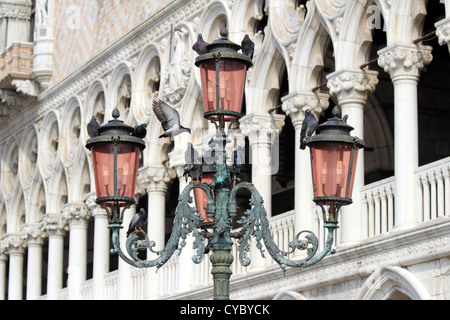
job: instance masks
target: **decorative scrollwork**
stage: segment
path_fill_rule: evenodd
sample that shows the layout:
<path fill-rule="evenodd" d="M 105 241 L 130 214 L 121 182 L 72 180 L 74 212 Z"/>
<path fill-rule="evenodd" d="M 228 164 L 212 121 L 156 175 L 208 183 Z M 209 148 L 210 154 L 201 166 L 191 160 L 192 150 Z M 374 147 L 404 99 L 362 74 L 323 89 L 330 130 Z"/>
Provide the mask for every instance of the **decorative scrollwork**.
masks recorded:
<path fill-rule="evenodd" d="M 248 266 L 251 261 L 247 256 L 250 250 L 250 242 L 252 235 L 256 241 L 256 246 L 260 251 L 262 256 L 265 257 L 263 247 L 261 241 L 262 239 L 267 250 L 274 260 L 279 264 L 283 271 L 286 270 L 285 266 L 298 267 L 306 267 L 316 263 L 323 259 L 331 250 L 333 242 L 333 232 L 337 225 L 337 221 L 335 224 L 329 223 L 326 226 L 328 230 L 328 236 L 325 248 L 322 252 L 313 259 L 318 249 L 318 240 L 314 233 L 307 231 L 303 231 L 297 234 L 296 239 L 288 244 L 290 249 L 288 252 L 281 251 L 274 241 L 270 233 L 269 222 L 267 218 L 267 214 L 263 205 L 263 200 L 256 188 L 252 184 L 245 182 L 241 182 L 232 189 L 228 206 L 229 213 L 236 213 L 236 193 L 239 189 L 244 188 L 251 192 L 251 196 L 250 203 L 251 207 L 238 222 L 242 227 L 237 236 L 238 240 L 238 250 L 240 263 L 244 266 Z M 285 257 L 297 249 L 302 250 L 306 250 L 307 257 L 301 260 L 290 260 Z M 300 235 L 307 233 L 301 240 Z"/>
<path fill-rule="evenodd" d="M 205 183 L 191 183 L 184 189 L 179 198 L 179 203 L 176 209 L 174 221 L 171 235 L 164 249 L 160 251 L 154 251 L 153 249 L 156 245 L 154 241 L 150 241 L 146 233 L 142 240 L 137 233 L 133 233 L 128 236 L 126 243 L 126 248 L 128 253 L 132 259 L 123 253 L 120 247 L 118 232 L 123 227 L 118 224 L 109 226 L 113 231 L 113 242 L 114 248 L 112 251 L 119 254 L 126 262 L 136 267 L 152 267 L 156 266 L 158 269 L 168 261 L 176 250 L 181 251 L 186 244 L 186 238 L 188 234 L 192 233 L 194 238 L 193 247 L 196 251 L 192 258 L 193 262 L 198 264 L 202 262 L 204 256 L 206 235 L 204 231 L 200 229 L 201 223 L 204 219 L 198 213 L 195 207 L 191 207 L 192 199 L 190 193 L 195 188 L 199 188 L 205 191 L 208 199 L 206 209 L 209 214 L 213 213 L 215 209 L 212 192 L 209 186 Z M 138 256 L 138 251 L 147 249 L 159 255 L 155 260 L 141 260 Z"/>

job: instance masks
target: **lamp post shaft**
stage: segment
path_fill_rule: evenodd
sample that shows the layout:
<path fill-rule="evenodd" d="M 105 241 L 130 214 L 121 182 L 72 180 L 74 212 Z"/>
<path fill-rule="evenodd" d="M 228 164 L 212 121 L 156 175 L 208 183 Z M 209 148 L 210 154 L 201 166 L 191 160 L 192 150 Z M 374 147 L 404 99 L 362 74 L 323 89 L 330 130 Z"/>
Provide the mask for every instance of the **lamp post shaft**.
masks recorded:
<path fill-rule="evenodd" d="M 233 245 L 231 237 L 231 230 L 232 226 L 229 215 L 227 205 L 229 201 L 230 193 L 232 186 L 232 179 L 230 173 L 227 168 L 226 159 L 226 136 L 222 131 L 216 138 L 217 164 L 217 171 L 214 177 L 215 211 L 213 230 L 213 237 L 211 245 L 213 253 L 210 259 L 212 266 L 212 272 L 214 283 L 214 300 L 228 300 L 230 291 L 229 283 L 232 272 L 230 267 L 233 261 L 233 257 L 230 252 Z"/>

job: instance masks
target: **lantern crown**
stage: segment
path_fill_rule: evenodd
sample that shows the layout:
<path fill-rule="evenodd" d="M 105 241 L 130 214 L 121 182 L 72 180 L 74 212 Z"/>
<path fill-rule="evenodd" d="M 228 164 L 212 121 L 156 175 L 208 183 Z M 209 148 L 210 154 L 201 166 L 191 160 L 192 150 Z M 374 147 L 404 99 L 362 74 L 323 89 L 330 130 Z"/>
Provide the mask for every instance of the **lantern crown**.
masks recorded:
<path fill-rule="evenodd" d="M 356 147 L 360 148 L 364 147 L 364 141 L 356 137 L 350 135 L 350 132 L 355 129 L 347 123 L 347 115 L 341 118 L 341 108 L 337 106 L 333 108 L 332 115 L 334 116 L 325 122 L 321 124 L 317 127 L 318 134 L 314 136 L 310 137 L 306 140 L 306 144 L 309 146 L 314 143 L 319 142 L 335 142 L 350 143 L 354 143 Z"/>

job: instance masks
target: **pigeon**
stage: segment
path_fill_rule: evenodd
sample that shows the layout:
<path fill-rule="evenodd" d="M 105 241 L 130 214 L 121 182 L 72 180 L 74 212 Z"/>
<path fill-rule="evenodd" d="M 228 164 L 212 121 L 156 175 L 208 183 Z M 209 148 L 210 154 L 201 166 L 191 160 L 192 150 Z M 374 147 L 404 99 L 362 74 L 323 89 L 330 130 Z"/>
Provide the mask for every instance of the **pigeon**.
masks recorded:
<path fill-rule="evenodd" d="M 142 139 L 146 136 L 147 132 L 147 124 L 142 124 L 140 125 L 135 127 L 133 131 L 133 135 L 137 137 Z"/>
<path fill-rule="evenodd" d="M 191 133 L 191 130 L 180 125 L 180 117 L 178 112 L 173 108 L 165 102 L 161 100 L 153 100 L 153 110 L 156 116 L 161 123 L 164 130 L 163 134 L 159 136 L 159 138 L 166 137 L 173 137 L 183 132 L 187 132 Z"/>
<path fill-rule="evenodd" d="M 89 123 L 88 122 L 87 129 L 88 135 L 92 138 L 96 136 L 98 136 L 98 129 L 100 126 L 100 124 L 96 121 L 96 117 L 94 115 Z"/>
<path fill-rule="evenodd" d="M 305 112 L 305 118 L 303 121 L 301 129 L 300 140 L 300 149 L 303 150 L 307 147 L 306 146 L 305 138 L 309 137 L 313 134 L 317 127 L 317 121 L 315 117 L 308 108 Z"/>
<path fill-rule="evenodd" d="M 201 181 L 202 173 L 202 167 L 198 152 L 194 149 L 192 143 L 188 142 L 188 146 L 185 153 L 185 158 L 184 175 L 187 181 L 188 176 L 190 176 L 194 181 L 198 180 Z"/>
<path fill-rule="evenodd" d="M 200 55 L 204 54 L 208 52 L 206 48 L 206 46 L 209 44 L 203 40 L 202 34 L 198 34 L 197 42 L 195 42 L 192 48 L 195 51 Z"/>
<path fill-rule="evenodd" d="M 142 228 L 147 222 L 148 216 L 145 210 L 141 208 L 139 212 L 136 213 L 130 222 L 128 231 L 126 232 L 127 237 L 133 232 L 137 232 L 139 231 L 143 233 L 145 233 L 142 229 Z"/>
<path fill-rule="evenodd" d="M 251 59 L 253 59 L 254 49 L 255 44 L 254 43 L 247 34 L 246 34 L 244 38 L 241 43 L 242 53 L 246 55 Z"/>

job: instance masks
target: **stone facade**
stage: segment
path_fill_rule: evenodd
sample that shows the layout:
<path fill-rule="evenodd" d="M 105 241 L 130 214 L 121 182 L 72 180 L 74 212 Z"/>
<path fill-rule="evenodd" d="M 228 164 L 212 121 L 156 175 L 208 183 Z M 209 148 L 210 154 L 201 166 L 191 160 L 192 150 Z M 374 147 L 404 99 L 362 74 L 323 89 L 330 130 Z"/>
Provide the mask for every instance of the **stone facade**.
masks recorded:
<path fill-rule="evenodd" d="M 234 262 L 231 280 L 231 299 L 450 299 L 450 143 L 445 139 L 450 112 L 446 102 L 450 97 L 450 87 L 441 75 L 450 70 L 450 1 L 400 0 L 265 0 L 88 1 L 74 0 L 0 0 L 0 59 L 12 52 L 9 48 L 32 48 L 33 64 L 29 63 L 26 77 L 20 79 L 3 69 L 0 73 L 15 78 L 0 88 L 0 154 L 1 158 L 0 209 L 0 299 L 209 299 L 213 295 L 209 260 L 194 266 L 189 241 L 179 256 L 175 256 L 157 273 L 152 269 L 135 269 L 109 253 L 110 240 L 106 213 L 96 205 L 91 156 L 85 145 L 87 138 L 86 125 L 94 114 L 99 122 L 106 122 L 116 106 L 128 125 L 147 123 L 146 148 L 141 155 L 135 206 L 125 212 L 124 226 L 140 206 L 149 211 L 148 233 L 161 249 L 169 233 L 178 196 L 186 184 L 182 171 L 187 141 L 204 151 L 215 127 L 204 120 L 199 71 L 194 65 L 196 54 L 191 48 L 200 32 L 208 43 L 219 37 L 219 29 L 227 27 L 231 41 L 239 43 L 248 33 L 256 44 L 252 67 L 248 73 L 245 92 L 245 114 L 232 139 L 235 146 L 242 146 L 250 157 L 241 177 L 253 182 L 264 198 L 274 237 L 284 250 L 297 232 L 311 229 L 323 240 L 322 218 L 314 204 L 308 151 L 299 150 L 300 128 L 307 108 L 323 121 L 335 105 L 340 105 L 356 135 L 366 140 L 366 148 L 359 157 L 352 205 L 342 209 L 335 253 L 309 269 L 288 269 L 285 274 L 271 259 L 263 259 L 252 251 L 252 264 L 245 268 Z M 182 134 L 174 139 L 157 139 L 163 129 L 151 110 L 152 99 L 164 99 L 179 110 L 184 125 L 192 128 L 192 134 Z"/>

